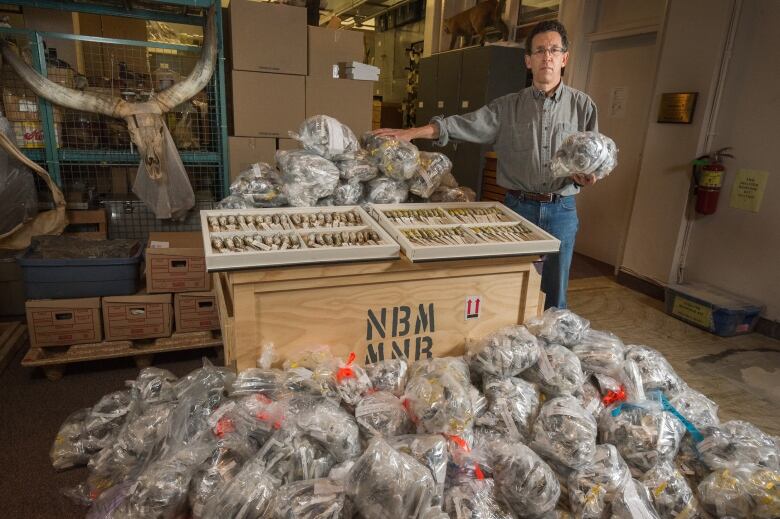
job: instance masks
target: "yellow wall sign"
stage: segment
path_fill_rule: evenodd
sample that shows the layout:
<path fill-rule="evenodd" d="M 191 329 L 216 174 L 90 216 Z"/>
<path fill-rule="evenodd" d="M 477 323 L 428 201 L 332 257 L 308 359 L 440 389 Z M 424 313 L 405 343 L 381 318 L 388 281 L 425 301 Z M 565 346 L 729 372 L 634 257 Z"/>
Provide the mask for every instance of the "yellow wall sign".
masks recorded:
<path fill-rule="evenodd" d="M 740 169 L 737 174 L 731 191 L 730 206 L 734 208 L 755 212 L 759 212 L 764 194 L 769 173 L 768 171 Z"/>
<path fill-rule="evenodd" d="M 699 325 L 706 328 L 713 328 L 712 308 L 683 298 L 679 296 L 675 296 L 672 310 L 672 314 L 683 319 Z"/>

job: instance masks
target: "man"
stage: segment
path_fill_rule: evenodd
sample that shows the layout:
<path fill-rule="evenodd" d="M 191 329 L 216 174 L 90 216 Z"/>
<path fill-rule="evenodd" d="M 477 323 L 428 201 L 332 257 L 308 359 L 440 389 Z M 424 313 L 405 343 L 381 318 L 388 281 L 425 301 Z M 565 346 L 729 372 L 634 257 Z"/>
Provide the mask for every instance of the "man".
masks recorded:
<path fill-rule="evenodd" d="M 559 254 L 548 256 L 544 263 L 541 286 L 546 295 L 545 307 L 565 308 L 569 272 L 578 222 L 574 197 L 582 186 L 594 184 L 595 178 L 580 175 L 564 178 L 553 178 L 550 166 L 553 155 L 567 136 L 577 131 L 597 131 L 597 109 L 589 96 L 565 85 L 561 82 L 562 71 L 569 59 L 567 34 L 563 25 L 556 21 L 544 21 L 535 26 L 526 39 L 525 65 L 533 74 L 533 86 L 496 99 L 475 112 L 443 118 L 437 115 L 428 125 L 404 130 L 386 129 L 376 130 L 376 134 L 407 140 L 418 138 L 437 139 L 437 145 L 445 146 L 450 139 L 493 144 L 498 158 L 498 184 L 508 189 L 504 204 L 562 241 Z"/>

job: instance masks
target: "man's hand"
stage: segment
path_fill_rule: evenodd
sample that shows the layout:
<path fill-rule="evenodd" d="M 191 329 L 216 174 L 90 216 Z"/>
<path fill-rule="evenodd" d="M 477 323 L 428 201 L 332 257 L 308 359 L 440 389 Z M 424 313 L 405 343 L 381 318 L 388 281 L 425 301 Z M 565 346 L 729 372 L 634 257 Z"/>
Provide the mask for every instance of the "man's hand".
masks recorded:
<path fill-rule="evenodd" d="M 570 177 L 576 183 L 582 186 L 587 186 L 595 184 L 597 180 L 595 176 L 589 175 L 575 174 Z"/>
<path fill-rule="evenodd" d="M 432 139 L 438 138 L 438 125 L 430 124 L 425 126 L 415 128 L 403 129 L 394 129 L 384 128 L 375 130 L 371 132 L 373 135 L 391 138 L 394 138 L 405 141 L 410 141 L 417 138 Z"/>

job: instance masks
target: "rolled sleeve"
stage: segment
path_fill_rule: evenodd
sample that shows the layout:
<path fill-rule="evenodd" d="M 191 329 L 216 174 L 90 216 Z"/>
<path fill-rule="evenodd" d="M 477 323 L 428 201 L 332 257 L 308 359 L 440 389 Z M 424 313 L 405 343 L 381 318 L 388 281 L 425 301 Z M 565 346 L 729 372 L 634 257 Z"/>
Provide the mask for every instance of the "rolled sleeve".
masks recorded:
<path fill-rule="evenodd" d="M 482 144 L 494 142 L 499 130 L 499 118 L 498 107 L 493 102 L 473 112 L 465 114 L 446 117 L 434 116 L 429 123 L 438 125 L 439 131 L 439 137 L 435 144 L 439 146 L 446 146 L 450 140 L 457 140 Z"/>

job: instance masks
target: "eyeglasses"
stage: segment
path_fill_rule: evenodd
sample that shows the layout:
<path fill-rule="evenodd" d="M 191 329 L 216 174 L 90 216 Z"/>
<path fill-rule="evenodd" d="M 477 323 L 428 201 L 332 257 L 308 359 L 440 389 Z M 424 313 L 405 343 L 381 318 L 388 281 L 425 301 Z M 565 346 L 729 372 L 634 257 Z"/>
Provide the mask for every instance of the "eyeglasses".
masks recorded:
<path fill-rule="evenodd" d="M 532 50 L 532 55 L 539 57 L 546 55 L 548 53 L 553 57 L 560 57 L 566 50 L 562 48 L 558 47 L 554 47 L 548 48 L 540 47 Z"/>

